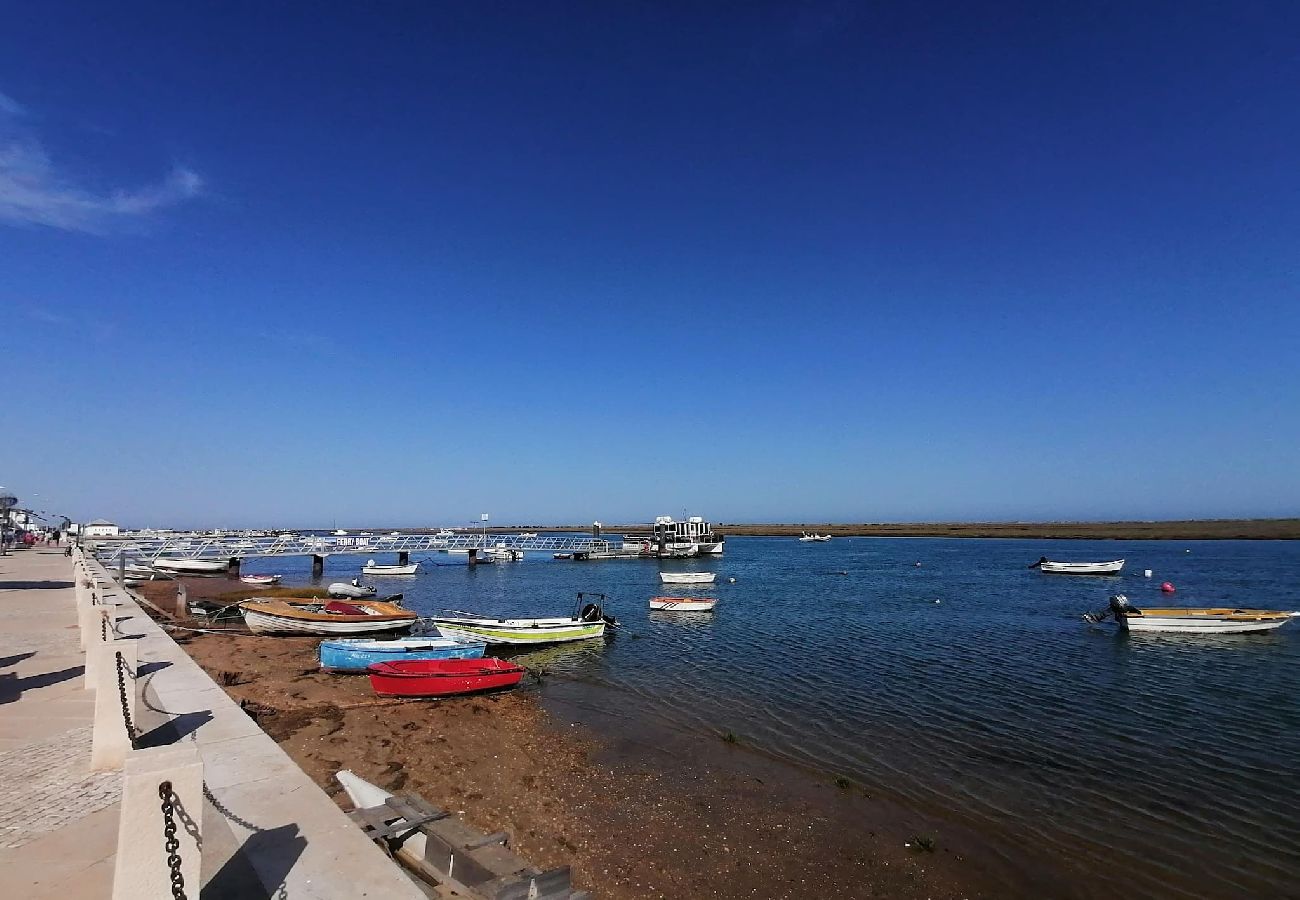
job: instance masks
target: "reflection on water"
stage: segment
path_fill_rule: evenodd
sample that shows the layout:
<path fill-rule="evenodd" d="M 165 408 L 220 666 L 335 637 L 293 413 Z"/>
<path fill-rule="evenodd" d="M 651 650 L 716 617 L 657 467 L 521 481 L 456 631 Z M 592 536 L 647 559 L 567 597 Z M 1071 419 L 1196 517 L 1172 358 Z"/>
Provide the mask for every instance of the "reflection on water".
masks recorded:
<path fill-rule="evenodd" d="M 1287 896 L 1300 877 L 1300 621 L 1264 634 L 1197 636 L 1128 633 L 1083 624 L 1080 614 L 1104 607 L 1110 593 L 1125 592 L 1135 604 L 1300 608 L 1300 544 L 1292 542 L 1198 542 L 1192 555 L 1166 542 L 1069 542 L 1006 540 L 846 539 L 803 545 L 792 539 L 729 538 L 726 557 L 672 563 L 673 571 L 715 571 L 720 577 L 708 592 L 722 600 L 714 614 L 651 614 L 647 599 L 663 592 L 655 561 L 565 562 L 539 558 L 481 568 L 427 566 L 401 584 L 409 607 L 425 615 L 450 606 L 504 617 L 568 615 L 578 590 L 608 593 L 607 611 L 625 623 L 613 640 L 550 648 L 536 665 L 565 678 L 576 689 L 614 691 L 631 722 L 661 722 L 714 739 L 718 730 L 731 730 L 778 756 L 848 776 L 881 794 L 939 811 L 977 829 L 1014 854 L 1029 846 L 1081 865 L 1099 896 L 1213 898 Z M 1077 560 L 1127 558 L 1127 575 L 1103 578 L 1044 575 L 1025 566 L 1041 556 Z M 327 561 L 326 582 L 356 575 L 360 559 L 334 556 Z M 1158 592 L 1165 579 L 1179 588 L 1172 601 Z M 264 562 L 265 570 L 290 571 L 280 560 Z"/>

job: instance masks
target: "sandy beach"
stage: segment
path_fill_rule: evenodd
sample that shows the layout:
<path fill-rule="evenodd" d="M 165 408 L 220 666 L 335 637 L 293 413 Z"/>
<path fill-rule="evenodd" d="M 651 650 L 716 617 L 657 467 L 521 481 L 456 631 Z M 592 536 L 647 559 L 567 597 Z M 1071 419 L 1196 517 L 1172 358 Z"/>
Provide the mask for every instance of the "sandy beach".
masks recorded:
<path fill-rule="evenodd" d="M 680 897 L 799 897 L 816 896 L 929 898 L 1041 896 L 1049 874 L 1007 863 L 972 836 L 949 824 L 868 796 L 859 788 L 767 760 L 760 754 L 718 740 L 698 739 L 693 746 L 646 746 L 644 736 L 600 740 L 588 729 L 547 712 L 551 678 L 528 678 L 522 691 L 430 702 L 376 699 L 365 677 L 319 673 L 314 639 L 175 632 L 178 641 L 341 806 L 349 805 L 331 776 L 344 767 L 392 790 L 415 791 L 485 831 L 508 830 L 515 850 L 542 868 L 571 864 L 577 883 L 609 898 Z M 227 579 L 186 579 L 191 600 L 238 590 Z M 143 584 L 141 593 L 162 600 L 175 590 L 171 582 Z"/>

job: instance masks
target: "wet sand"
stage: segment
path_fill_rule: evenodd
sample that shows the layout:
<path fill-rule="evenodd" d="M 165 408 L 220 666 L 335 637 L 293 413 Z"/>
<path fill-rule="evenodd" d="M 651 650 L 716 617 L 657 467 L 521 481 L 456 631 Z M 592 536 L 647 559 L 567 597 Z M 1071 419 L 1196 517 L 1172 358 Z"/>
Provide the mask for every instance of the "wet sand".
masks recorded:
<path fill-rule="evenodd" d="M 590 729 L 547 711 L 573 699 L 572 687 L 548 678 L 530 678 L 515 692 L 433 701 L 397 701 L 375 698 L 365 677 L 319 673 L 315 639 L 175 632 L 181 644 L 341 806 L 349 806 L 331 775 L 345 767 L 391 790 L 416 792 L 486 832 L 507 830 L 518 853 L 543 868 L 572 864 L 576 882 L 603 898 L 764 897 L 1013 898 L 1069 895 L 1048 873 L 1011 864 L 950 824 L 869 796 L 859 788 L 780 764 L 720 739 L 648 746 L 644 733 L 599 740 Z M 227 579 L 186 579 L 190 598 L 199 599 L 239 589 Z M 159 599 L 175 591 L 171 582 L 143 584 L 141 592 Z"/>

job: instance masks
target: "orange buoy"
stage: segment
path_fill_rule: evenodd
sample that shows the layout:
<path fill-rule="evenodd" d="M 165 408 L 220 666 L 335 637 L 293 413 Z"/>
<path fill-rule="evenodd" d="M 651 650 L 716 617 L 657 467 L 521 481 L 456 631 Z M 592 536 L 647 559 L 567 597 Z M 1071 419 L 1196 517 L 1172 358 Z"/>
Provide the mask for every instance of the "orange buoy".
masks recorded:
<path fill-rule="evenodd" d="M 1160 590 L 1165 593 L 1174 593 L 1176 589 L 1172 583 L 1166 581 L 1161 584 Z"/>

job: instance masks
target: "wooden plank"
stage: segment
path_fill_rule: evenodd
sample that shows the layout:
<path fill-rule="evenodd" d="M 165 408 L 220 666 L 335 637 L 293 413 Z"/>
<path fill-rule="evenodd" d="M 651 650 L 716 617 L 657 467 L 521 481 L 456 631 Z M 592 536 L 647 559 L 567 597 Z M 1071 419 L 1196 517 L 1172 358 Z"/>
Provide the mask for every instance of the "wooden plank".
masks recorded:
<path fill-rule="evenodd" d="M 504 846 L 508 846 L 509 842 L 509 834 L 503 830 L 468 842 L 463 845 L 465 849 L 472 850 L 496 844 Z"/>

